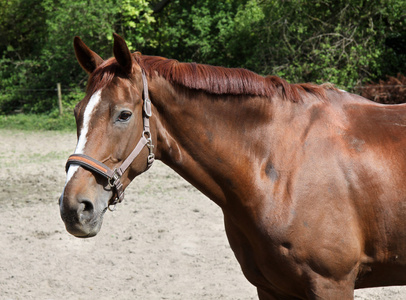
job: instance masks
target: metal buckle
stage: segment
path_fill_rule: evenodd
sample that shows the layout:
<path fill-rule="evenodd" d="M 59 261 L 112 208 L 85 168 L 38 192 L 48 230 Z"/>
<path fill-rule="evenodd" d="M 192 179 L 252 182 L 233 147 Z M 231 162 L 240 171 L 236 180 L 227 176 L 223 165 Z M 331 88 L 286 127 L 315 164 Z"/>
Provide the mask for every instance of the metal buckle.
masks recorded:
<path fill-rule="evenodd" d="M 111 188 L 116 190 L 114 191 L 117 195 L 112 202 L 108 204 L 108 210 L 111 211 L 115 211 L 116 209 L 116 204 L 121 202 L 120 200 L 119 191 L 117 187 L 117 184 L 120 183 L 121 176 L 119 174 L 117 169 L 115 169 L 111 178 L 108 179 L 108 183 L 110 187 Z"/>
<path fill-rule="evenodd" d="M 116 168 L 113 172 L 113 176 L 112 177 L 108 179 L 108 183 L 110 187 L 111 188 L 115 188 L 118 180 L 120 180 L 121 176 L 118 173 Z"/>
<path fill-rule="evenodd" d="M 146 116 L 151 117 L 152 115 L 151 106 L 151 102 L 149 98 L 145 99 L 144 100 L 144 111 L 146 115 Z"/>
<path fill-rule="evenodd" d="M 147 158 L 148 166 L 152 165 L 155 159 L 155 154 L 153 153 L 154 145 L 153 145 L 151 137 L 149 137 L 148 136 L 147 141 L 148 141 L 146 145 L 147 146 L 149 150 L 149 154 Z M 149 136 L 151 135 L 149 131 Z"/>

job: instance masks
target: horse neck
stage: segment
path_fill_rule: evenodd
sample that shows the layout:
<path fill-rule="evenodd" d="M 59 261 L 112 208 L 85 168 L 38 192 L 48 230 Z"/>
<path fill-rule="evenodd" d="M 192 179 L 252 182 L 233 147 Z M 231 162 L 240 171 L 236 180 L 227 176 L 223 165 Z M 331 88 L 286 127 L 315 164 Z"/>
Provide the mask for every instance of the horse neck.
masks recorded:
<path fill-rule="evenodd" d="M 221 206 L 225 206 L 231 195 L 235 196 L 242 183 L 246 188 L 247 176 L 250 176 L 250 169 L 254 167 L 255 159 L 264 156 L 269 147 L 264 142 L 264 134 L 269 141 L 269 125 L 272 118 L 272 106 L 269 99 L 247 96 L 218 96 L 171 86 L 165 81 L 157 79 L 155 83 L 151 84 L 151 96 L 156 113 L 156 125 L 158 133 L 157 157 L 191 183 L 215 202 Z"/>

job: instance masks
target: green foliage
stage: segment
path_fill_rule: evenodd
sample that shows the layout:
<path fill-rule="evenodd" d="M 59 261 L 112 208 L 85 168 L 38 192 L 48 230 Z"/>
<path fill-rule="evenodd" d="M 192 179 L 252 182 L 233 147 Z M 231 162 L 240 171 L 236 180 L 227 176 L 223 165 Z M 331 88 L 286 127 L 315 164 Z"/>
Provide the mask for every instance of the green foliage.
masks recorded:
<path fill-rule="evenodd" d="M 25 59 L 34 60 L 40 51 L 45 39 L 46 31 L 46 25 L 45 23 L 46 15 L 42 9 L 41 4 L 42 0 L 0 0 L 0 59 L 3 56 L 20 61 Z"/>
<path fill-rule="evenodd" d="M 241 64 L 262 74 L 276 74 L 294 82 L 312 81 L 319 83 L 328 81 L 344 87 L 349 88 L 366 81 L 378 78 L 387 74 L 395 74 L 404 69 L 406 60 L 404 54 L 396 56 L 386 43 L 386 39 L 394 33 L 405 36 L 405 21 L 406 1 L 389 0 L 379 1 L 326 1 L 322 0 L 312 1 L 301 0 L 281 1 L 265 1 L 252 0 L 241 6 L 230 31 L 229 46 L 230 56 L 235 57 L 244 49 L 243 55 L 245 62 Z M 387 59 L 394 56 L 398 58 L 396 64 Z"/>
<path fill-rule="evenodd" d="M 41 110 L 43 106 L 49 104 L 50 95 L 48 90 L 38 76 L 43 71 L 40 62 L 37 60 L 30 60 L 26 59 L 21 61 L 4 58 L 0 60 L 0 113 L 10 113 L 17 110 L 24 110 L 28 112 Z M 35 101 L 39 95 L 44 100 L 40 102 Z"/>
<path fill-rule="evenodd" d="M 145 0 L 120 0 L 117 11 L 117 19 L 116 24 L 117 32 L 126 37 L 129 49 L 133 51 L 137 50 L 136 46 L 138 47 L 142 47 L 146 45 L 150 45 L 153 47 L 157 45 L 156 41 L 153 36 L 153 25 L 156 21 L 153 15 L 153 11 L 150 7 L 149 2 Z"/>
<path fill-rule="evenodd" d="M 89 46 L 94 49 L 103 57 L 107 58 L 112 55 L 111 41 L 113 32 L 118 32 L 124 35 L 131 30 L 141 34 L 133 42 L 142 44 L 145 38 L 152 29 L 151 25 L 154 21 L 147 1 L 143 0 L 87 0 L 0 0 L 0 30 L 0 62 L 1 66 L 0 75 L 0 113 L 7 114 L 17 110 L 29 113 L 42 113 L 50 111 L 56 107 L 56 83 L 60 82 L 64 88 L 83 90 L 86 84 L 87 76 L 82 70 L 76 61 L 72 45 L 73 37 L 77 35 L 84 39 Z M 71 91 L 65 98 L 79 98 L 83 95 L 75 97 Z M 15 23 L 15 17 L 22 22 Z"/>
<path fill-rule="evenodd" d="M 406 0 L 314 0 L 292 0 L 288 1 L 270 0 L 234 0 L 216 1 L 173 0 L 167 1 L 127 0 L 0 0 L 0 115 L 19 112 L 48 114 L 57 108 L 55 87 L 58 82 L 62 83 L 64 108 L 69 112 L 83 96 L 87 76 L 76 62 L 72 45 L 73 36 L 78 35 L 103 58 L 111 57 L 112 53 L 112 33 L 116 32 L 125 37 L 131 50 L 180 60 L 232 67 L 245 67 L 263 75 L 272 74 L 278 75 L 292 82 L 332 82 L 348 90 L 360 84 L 404 72 L 406 68 Z M 167 4 L 163 9 L 156 9 L 160 4 Z"/>
<path fill-rule="evenodd" d="M 172 1 L 163 14 L 156 18 L 158 47 L 146 47 L 145 52 L 175 58 L 182 61 L 194 61 L 230 67 L 244 67 L 264 75 L 276 74 L 292 82 L 331 82 L 348 89 L 368 81 L 403 71 L 406 66 L 405 46 L 406 32 L 406 0 L 357 1 L 294 0 L 288 1 L 271 0 L 267 1 L 256 0 L 236 1 L 179 1 Z M 398 46 L 397 51 L 389 45 L 388 40 Z"/>
<path fill-rule="evenodd" d="M 155 30 L 157 45 L 148 45 L 141 51 L 151 54 L 164 56 L 177 59 L 181 61 L 196 61 L 209 64 L 226 65 L 223 60 L 227 60 L 226 45 L 225 35 L 228 35 L 230 24 L 238 10 L 239 4 L 246 1 L 218 1 L 204 0 L 200 1 L 186 0 L 173 0 L 168 6 L 156 19 Z"/>

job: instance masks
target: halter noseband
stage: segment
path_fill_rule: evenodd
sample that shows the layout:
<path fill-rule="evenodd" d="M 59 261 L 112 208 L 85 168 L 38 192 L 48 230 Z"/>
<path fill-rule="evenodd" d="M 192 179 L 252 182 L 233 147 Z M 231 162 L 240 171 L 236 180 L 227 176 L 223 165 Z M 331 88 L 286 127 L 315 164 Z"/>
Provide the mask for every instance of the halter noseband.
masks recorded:
<path fill-rule="evenodd" d="M 79 165 L 89 170 L 99 174 L 107 178 L 110 187 L 115 189 L 115 195 L 109 200 L 108 207 L 110 210 L 114 210 L 115 205 L 124 199 L 124 190 L 123 185 L 120 180 L 123 174 L 129 167 L 145 146 L 149 147 L 149 154 L 147 158 L 147 171 L 154 161 L 155 157 L 153 151 L 154 146 L 152 142 L 150 129 L 149 118 L 152 114 L 151 107 L 151 102 L 149 98 L 147 79 L 144 70 L 142 70 L 142 77 L 144 93 L 143 118 L 143 129 L 142 136 L 132 152 L 130 154 L 123 162 L 120 167 L 116 168 L 113 170 L 101 162 L 91 157 L 84 154 L 74 154 L 69 157 L 66 166 L 66 173 L 68 170 L 70 165 Z M 109 208 L 113 205 L 113 209 Z"/>

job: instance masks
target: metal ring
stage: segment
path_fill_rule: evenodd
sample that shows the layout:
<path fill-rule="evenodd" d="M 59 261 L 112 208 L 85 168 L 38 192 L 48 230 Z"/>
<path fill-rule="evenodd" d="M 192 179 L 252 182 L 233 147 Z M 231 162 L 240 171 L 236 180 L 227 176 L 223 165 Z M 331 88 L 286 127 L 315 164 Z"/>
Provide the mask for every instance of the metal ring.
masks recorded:
<path fill-rule="evenodd" d="M 110 188 L 115 188 L 116 184 L 117 178 L 111 177 L 113 178 L 109 178 L 108 181 L 108 183 Z"/>
<path fill-rule="evenodd" d="M 152 152 L 148 157 L 147 159 L 147 163 L 150 165 L 154 162 L 155 158 L 155 156 Z"/>
<path fill-rule="evenodd" d="M 112 212 L 116 210 L 116 203 L 112 204 L 108 204 L 108 210 Z M 112 205 L 112 209 L 111 207 Z"/>
<path fill-rule="evenodd" d="M 149 131 L 144 130 L 142 134 L 142 136 L 145 136 L 143 137 L 148 136 L 146 137 L 147 139 L 147 140 L 152 142 L 151 139 L 151 132 Z"/>

